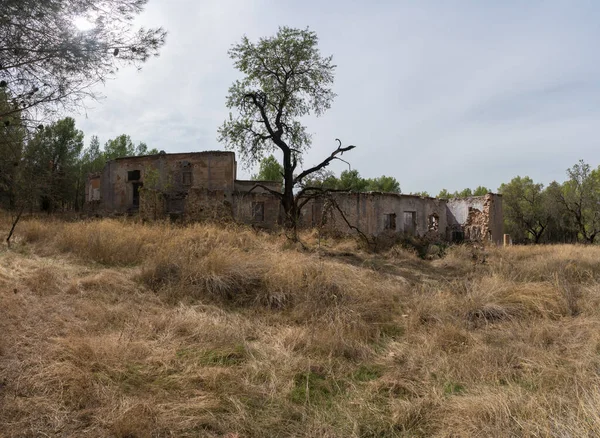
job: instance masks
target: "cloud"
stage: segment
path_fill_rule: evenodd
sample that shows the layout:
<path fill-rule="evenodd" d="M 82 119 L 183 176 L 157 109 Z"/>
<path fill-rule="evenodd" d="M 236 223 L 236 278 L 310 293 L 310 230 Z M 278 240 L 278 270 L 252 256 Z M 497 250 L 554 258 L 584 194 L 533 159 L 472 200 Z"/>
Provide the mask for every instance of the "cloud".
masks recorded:
<path fill-rule="evenodd" d="M 102 89 L 107 98 L 77 120 L 86 135 L 96 134 L 103 141 L 125 132 L 136 140 L 169 152 L 218 149 L 216 129 L 229 114 L 224 102 L 228 87 L 237 76 L 226 50 L 244 34 L 254 39 L 275 33 L 279 25 L 310 27 L 318 33 L 322 54 L 333 54 L 337 66 L 335 89 L 338 96 L 331 110 L 322 117 L 304 119 L 315 142 L 304 160 L 307 166 L 320 160 L 335 147 L 334 138 L 359 146 L 346 157 L 364 176 L 395 175 L 405 192 L 426 190 L 435 195 L 442 187 L 452 190 L 485 185 L 493 189 L 520 173 L 543 183 L 564 178 L 564 170 L 582 157 L 596 167 L 600 162 L 596 131 L 599 116 L 600 79 L 599 29 L 600 7 L 594 3 L 546 1 L 516 2 L 356 2 L 194 1 L 151 0 L 140 22 L 146 25 L 162 25 L 169 30 L 168 42 L 159 58 L 151 60 L 141 72 L 125 69 Z M 342 162 L 332 168 L 338 172 L 348 167 Z M 248 176 L 252 172 L 240 171 L 240 177 Z"/>

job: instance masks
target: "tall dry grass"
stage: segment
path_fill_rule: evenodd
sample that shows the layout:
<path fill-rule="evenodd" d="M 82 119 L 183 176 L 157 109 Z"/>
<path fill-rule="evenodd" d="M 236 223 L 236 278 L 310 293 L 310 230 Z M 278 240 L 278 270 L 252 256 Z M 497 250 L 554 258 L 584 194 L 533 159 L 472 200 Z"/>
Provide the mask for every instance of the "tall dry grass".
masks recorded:
<path fill-rule="evenodd" d="M 600 435 L 600 248 L 579 246 L 488 248 L 455 247 L 443 258 L 430 263 L 396 247 L 383 254 L 364 253 L 354 241 L 319 240 L 311 232 L 304 235 L 305 248 L 290 245 L 284 237 L 233 226 L 197 225 L 184 228 L 165 224 L 146 225 L 114 220 L 75 222 L 28 220 L 19 225 L 15 246 L 0 251 L 0 333 L 0 436 L 233 437 L 291 436 L 420 437 L 575 437 Z"/>

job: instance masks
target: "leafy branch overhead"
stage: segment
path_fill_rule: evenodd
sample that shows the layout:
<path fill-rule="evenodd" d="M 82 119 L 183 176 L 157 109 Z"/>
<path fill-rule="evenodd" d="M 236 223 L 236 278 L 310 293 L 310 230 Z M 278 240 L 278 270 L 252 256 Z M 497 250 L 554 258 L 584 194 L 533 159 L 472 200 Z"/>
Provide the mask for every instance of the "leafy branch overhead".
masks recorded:
<path fill-rule="evenodd" d="M 132 64 L 138 68 L 152 56 L 156 56 L 165 42 L 166 32 L 161 28 L 135 28 L 132 21 L 143 9 L 148 0 L 4 0 L 0 9 L 0 86 L 10 97 L 11 107 L 2 109 L 0 116 L 2 120 L 15 113 L 24 113 L 25 119 L 32 122 L 46 116 L 51 116 L 61 109 L 70 109 L 81 104 L 84 98 L 97 96 L 91 87 L 112 77 L 121 66 Z M 94 25 L 91 29 L 84 31 L 77 28 L 74 21 L 79 18 L 84 18 Z"/>

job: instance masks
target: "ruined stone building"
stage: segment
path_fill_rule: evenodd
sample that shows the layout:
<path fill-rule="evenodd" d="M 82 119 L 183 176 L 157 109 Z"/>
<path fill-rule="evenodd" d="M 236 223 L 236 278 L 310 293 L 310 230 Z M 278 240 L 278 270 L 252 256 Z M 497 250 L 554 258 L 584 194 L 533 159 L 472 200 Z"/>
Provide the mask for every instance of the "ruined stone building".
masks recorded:
<path fill-rule="evenodd" d="M 276 228 L 281 222 L 282 215 L 279 199 L 262 188 L 256 187 L 257 182 L 236 179 L 237 164 L 234 152 L 208 151 L 204 152 L 165 154 L 120 158 L 107 162 L 102 172 L 89 175 L 86 184 L 86 209 L 91 213 L 102 215 L 137 214 L 149 219 L 171 218 L 187 221 L 197 221 L 210 219 L 235 221 L 254 225 L 263 228 Z M 469 240 L 488 240 L 500 244 L 503 236 L 502 197 L 496 194 L 450 200 L 391 193 L 374 193 L 334 192 L 329 200 L 313 200 L 304 207 L 300 222 L 304 227 L 323 226 L 341 232 L 353 233 L 355 227 L 368 235 L 378 235 L 384 233 L 403 233 L 454 241 Z M 281 191 L 281 183 L 265 181 L 260 183 L 272 190 Z M 331 208 L 334 201 L 336 208 Z"/>

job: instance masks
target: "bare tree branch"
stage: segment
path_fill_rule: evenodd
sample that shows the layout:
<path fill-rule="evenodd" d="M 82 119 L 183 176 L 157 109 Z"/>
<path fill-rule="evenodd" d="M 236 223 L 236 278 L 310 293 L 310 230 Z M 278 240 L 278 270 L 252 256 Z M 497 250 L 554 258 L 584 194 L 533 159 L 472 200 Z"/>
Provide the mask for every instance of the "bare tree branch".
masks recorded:
<path fill-rule="evenodd" d="M 338 139 L 335 140 L 340 143 L 337 149 L 331 153 L 332 154 L 319 164 L 302 172 L 298 176 L 294 178 L 294 184 L 301 182 L 303 178 L 328 166 L 333 160 L 337 158 L 337 155 L 341 155 L 346 152 L 355 148 L 357 146 L 351 145 L 346 147 L 342 147 L 342 142 Z"/>

